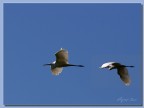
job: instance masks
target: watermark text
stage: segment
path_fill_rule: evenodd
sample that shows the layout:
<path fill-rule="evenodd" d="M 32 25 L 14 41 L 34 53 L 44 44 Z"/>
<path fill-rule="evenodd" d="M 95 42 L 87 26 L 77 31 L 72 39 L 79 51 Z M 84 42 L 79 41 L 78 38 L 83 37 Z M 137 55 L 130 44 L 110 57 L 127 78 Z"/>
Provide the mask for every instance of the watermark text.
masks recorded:
<path fill-rule="evenodd" d="M 118 100 L 117 101 L 121 103 L 134 102 L 137 100 L 134 98 L 130 98 L 120 97 L 116 99 Z"/>

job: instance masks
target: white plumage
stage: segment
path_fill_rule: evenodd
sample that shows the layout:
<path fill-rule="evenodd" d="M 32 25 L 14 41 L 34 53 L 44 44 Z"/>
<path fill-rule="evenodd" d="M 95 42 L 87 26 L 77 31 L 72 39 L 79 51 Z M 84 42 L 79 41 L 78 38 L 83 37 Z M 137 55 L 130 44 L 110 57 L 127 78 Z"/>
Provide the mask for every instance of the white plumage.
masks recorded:
<path fill-rule="evenodd" d="M 81 65 L 77 65 L 69 64 L 68 61 L 68 51 L 64 49 L 61 48 L 60 51 L 59 50 L 56 54 L 55 52 L 56 59 L 57 60 L 49 64 L 44 64 L 44 66 L 50 65 L 51 69 L 53 75 L 58 75 L 62 72 L 63 68 L 63 67 L 72 66 L 85 67 Z"/>
<path fill-rule="evenodd" d="M 106 62 L 108 63 L 104 63 L 100 68 L 105 68 L 109 66 L 112 67 L 112 64 L 116 62 Z"/>
<path fill-rule="evenodd" d="M 128 73 L 128 71 L 126 67 L 135 67 L 133 66 L 126 66 L 116 62 L 106 62 L 108 63 L 104 63 L 100 68 L 108 68 L 109 70 L 116 69 L 117 69 L 117 72 L 121 79 L 125 84 L 126 86 L 130 85 L 131 81 L 130 77 Z"/>

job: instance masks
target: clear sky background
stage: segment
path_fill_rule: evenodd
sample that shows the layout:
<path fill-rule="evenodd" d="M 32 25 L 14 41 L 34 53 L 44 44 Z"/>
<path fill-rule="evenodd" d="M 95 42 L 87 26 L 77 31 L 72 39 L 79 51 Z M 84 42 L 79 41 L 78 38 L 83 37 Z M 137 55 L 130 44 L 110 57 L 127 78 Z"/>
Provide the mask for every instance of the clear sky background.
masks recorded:
<path fill-rule="evenodd" d="M 4 7 L 4 104 L 9 105 L 140 105 L 142 102 L 142 6 L 139 4 L 5 4 Z M 42 67 L 43 64 L 52 62 L 56 59 L 54 54 L 62 47 L 69 51 L 69 63 L 80 64 L 85 66 L 84 68 L 76 67 L 70 67 L 64 68 L 62 73 L 58 76 L 54 76 L 51 74 L 50 67 Z M 130 86 L 125 86 L 117 74 L 117 70 L 98 69 L 102 64 L 111 61 L 119 62 L 126 65 L 134 65 L 134 68 L 128 68 L 132 82 Z M 128 101 L 121 102 L 120 99 L 127 99 Z"/>

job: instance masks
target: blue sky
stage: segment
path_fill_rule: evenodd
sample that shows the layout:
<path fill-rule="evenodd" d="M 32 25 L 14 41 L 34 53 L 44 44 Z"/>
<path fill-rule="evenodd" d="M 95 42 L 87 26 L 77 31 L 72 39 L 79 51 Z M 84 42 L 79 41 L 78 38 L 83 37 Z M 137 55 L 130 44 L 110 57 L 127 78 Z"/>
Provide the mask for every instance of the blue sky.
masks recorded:
<path fill-rule="evenodd" d="M 140 105 L 142 102 L 142 39 L 142 6 L 139 4 L 5 4 L 4 7 L 4 104 L 11 105 Z M 69 63 L 80 64 L 85 66 L 84 68 L 72 67 L 64 68 L 63 72 L 58 76 L 54 76 L 51 74 L 50 67 L 43 67 L 42 64 L 53 62 L 55 59 L 54 53 L 58 51 L 61 47 L 67 49 L 69 52 Z M 119 62 L 126 65 L 134 65 L 136 68 L 128 68 L 132 82 L 130 86 L 125 86 L 117 74 L 115 70 L 110 71 L 106 69 L 98 69 L 102 64 L 109 61 Z M 128 102 L 122 102 L 118 99 L 128 99 Z M 134 102 L 130 100 L 134 98 Z"/>

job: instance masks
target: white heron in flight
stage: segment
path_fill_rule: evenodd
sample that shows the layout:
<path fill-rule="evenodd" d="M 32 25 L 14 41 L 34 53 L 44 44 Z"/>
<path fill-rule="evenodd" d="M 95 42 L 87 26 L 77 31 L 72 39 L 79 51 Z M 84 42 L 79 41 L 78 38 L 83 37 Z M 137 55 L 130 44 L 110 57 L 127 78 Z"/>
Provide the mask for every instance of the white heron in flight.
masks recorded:
<path fill-rule="evenodd" d="M 108 68 L 109 70 L 116 69 L 117 69 L 117 72 L 121 79 L 125 84 L 126 86 L 130 85 L 131 81 L 130 77 L 128 73 L 128 71 L 126 67 L 135 67 L 133 66 L 126 66 L 119 63 L 113 62 L 106 62 L 108 63 L 104 63 L 100 68 Z"/>
<path fill-rule="evenodd" d="M 56 59 L 57 60 L 49 64 L 44 64 L 44 66 L 50 65 L 51 69 L 53 75 L 59 75 L 62 71 L 63 67 L 74 66 L 81 67 L 85 67 L 83 65 L 79 65 L 69 64 L 68 61 L 68 51 L 64 49 L 61 48 L 60 51 L 59 50 L 56 54 L 55 52 Z"/>

